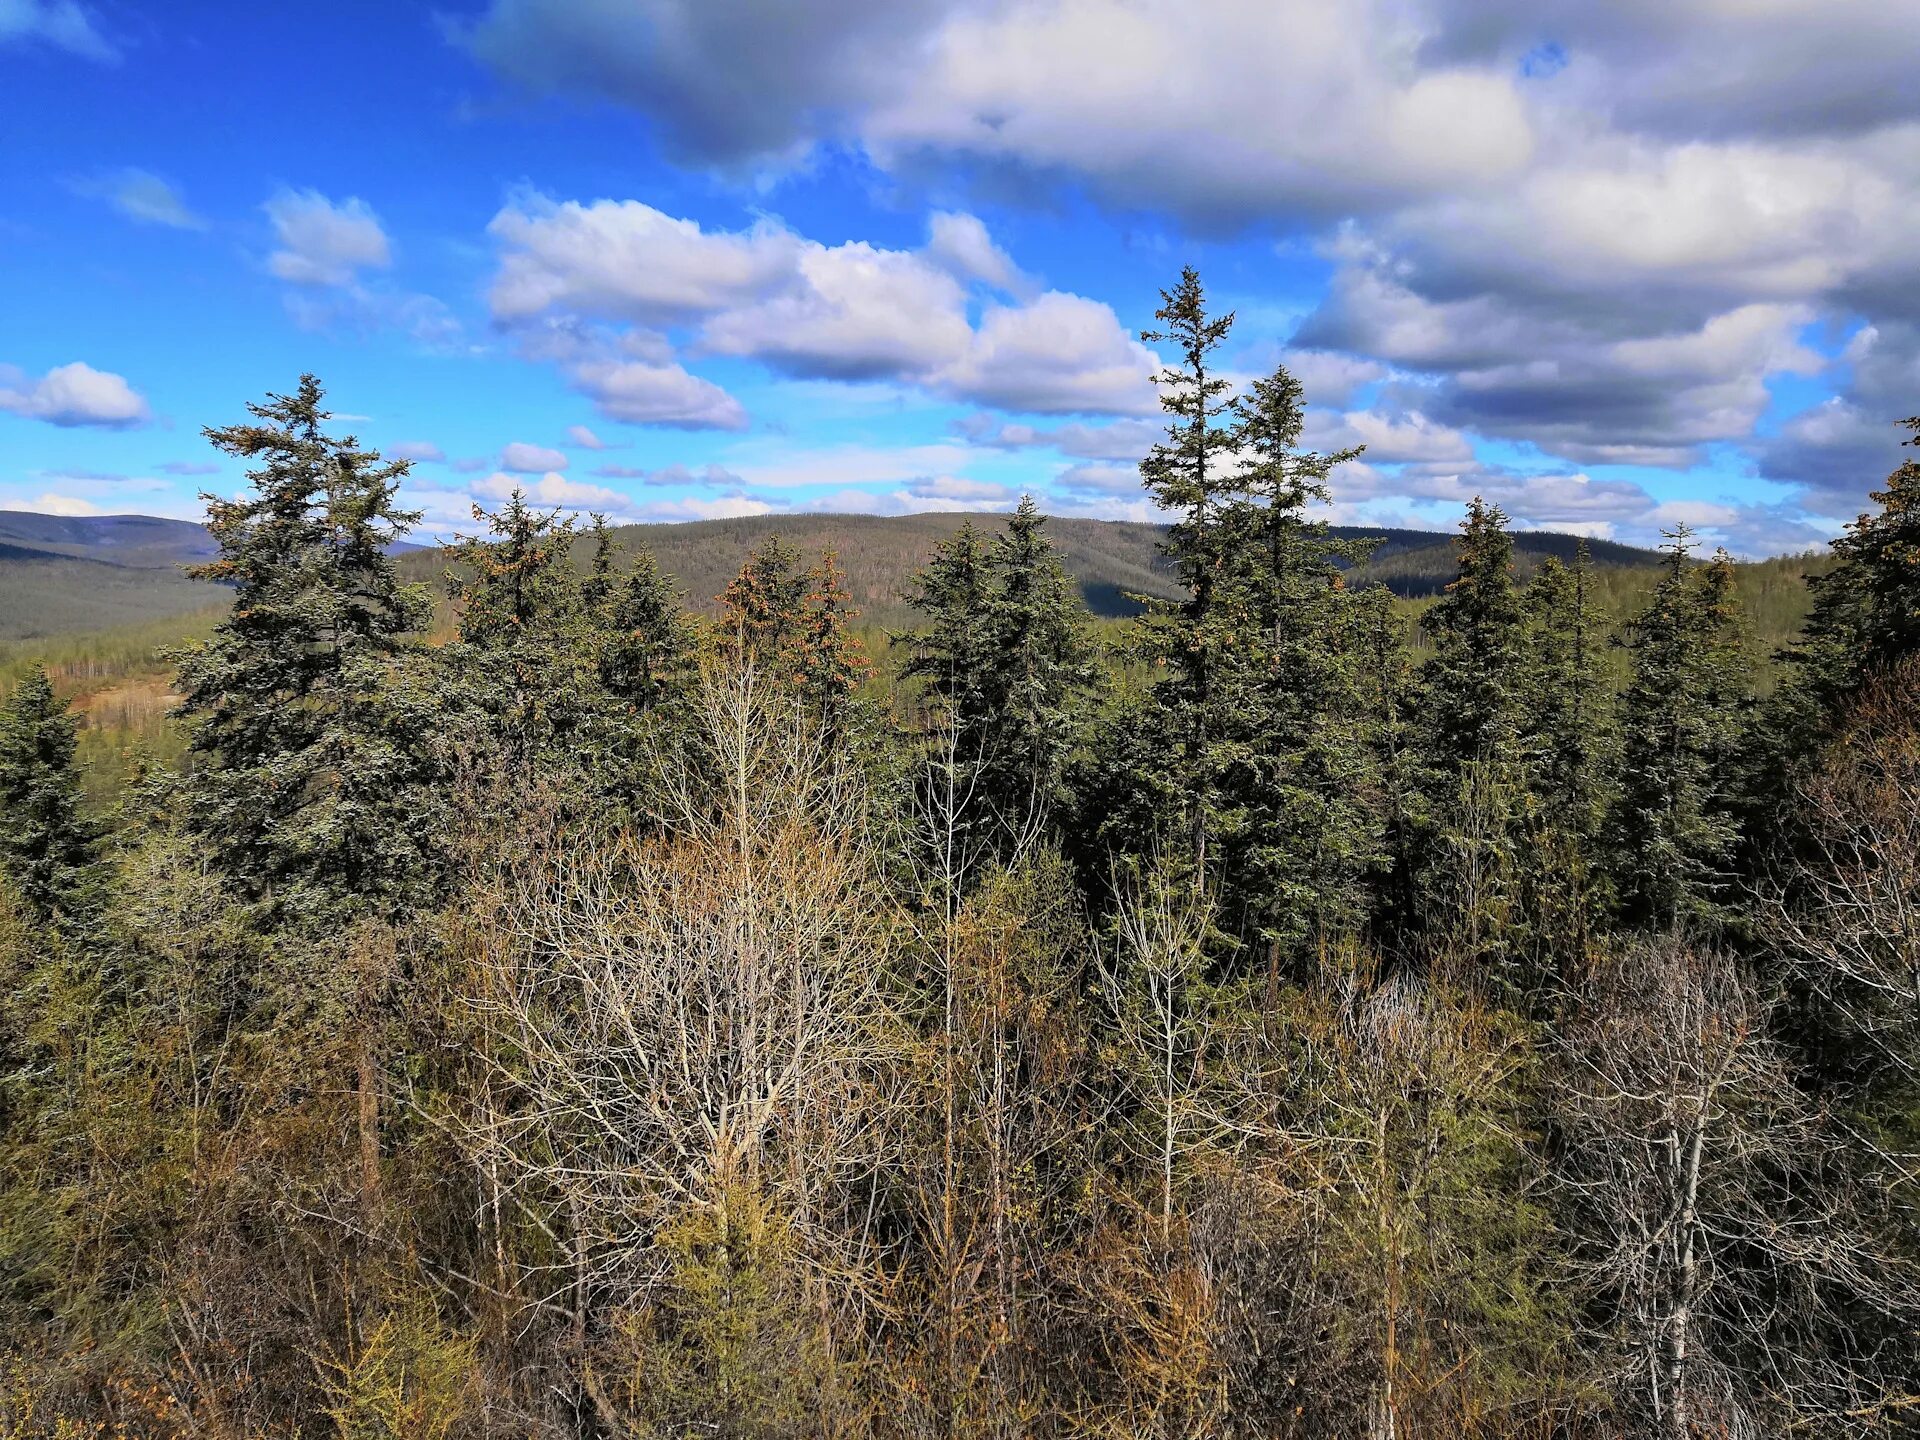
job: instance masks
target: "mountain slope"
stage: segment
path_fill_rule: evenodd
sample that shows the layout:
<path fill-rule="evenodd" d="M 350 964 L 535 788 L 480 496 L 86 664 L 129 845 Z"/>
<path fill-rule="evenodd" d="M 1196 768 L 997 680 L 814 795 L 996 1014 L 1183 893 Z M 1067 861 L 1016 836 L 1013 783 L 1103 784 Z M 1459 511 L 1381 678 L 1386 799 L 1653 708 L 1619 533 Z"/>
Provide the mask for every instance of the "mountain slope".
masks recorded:
<path fill-rule="evenodd" d="M 179 567 L 210 558 L 215 548 L 203 525 L 144 516 L 57 517 L 0 511 L 0 640 L 95 630 L 205 609 L 223 603 L 223 591 L 186 579 Z M 912 622 L 904 598 L 934 547 L 970 518 L 950 511 L 905 516 L 789 515 L 618 527 L 622 542 L 649 546 L 696 610 L 709 610 L 750 550 L 771 533 L 781 533 L 810 559 L 827 546 L 837 547 L 853 596 L 869 622 L 895 628 Z M 1135 612 L 1134 594 L 1170 596 L 1175 592 L 1158 548 L 1165 527 L 1136 522 L 1054 517 L 1047 528 L 1093 612 L 1109 617 Z M 1382 543 L 1356 580 L 1379 580 L 1404 597 L 1431 594 L 1453 578 L 1452 536 L 1433 531 L 1337 529 L 1340 536 L 1375 535 Z M 1573 536 L 1525 531 L 1514 536 L 1523 574 L 1547 554 L 1570 556 L 1577 542 Z M 408 546 L 398 559 L 408 579 L 437 583 L 446 566 L 438 551 Z M 1634 569 L 1654 562 L 1651 552 L 1597 540 L 1591 547 L 1597 564 Z M 971 516 L 989 534 L 1002 529 L 1005 515 Z"/>

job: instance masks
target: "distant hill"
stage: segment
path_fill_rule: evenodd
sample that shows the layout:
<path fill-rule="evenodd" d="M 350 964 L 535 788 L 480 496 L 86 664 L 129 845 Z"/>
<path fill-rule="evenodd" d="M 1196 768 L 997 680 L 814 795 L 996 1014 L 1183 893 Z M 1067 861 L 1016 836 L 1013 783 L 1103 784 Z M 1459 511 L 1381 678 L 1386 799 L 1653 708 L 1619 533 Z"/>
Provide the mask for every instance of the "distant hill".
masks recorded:
<path fill-rule="evenodd" d="M 180 567 L 211 558 L 216 548 L 205 527 L 197 523 L 137 515 L 67 517 L 0 511 L 0 641 L 109 629 L 205 609 L 224 602 L 221 589 L 186 578 Z"/>
<path fill-rule="evenodd" d="M 770 534 L 779 533 L 809 557 L 830 545 L 837 549 L 855 599 L 867 620 L 886 626 L 905 625 L 912 618 L 903 598 L 934 548 L 970 518 L 989 534 L 1004 529 L 1006 516 L 940 512 L 906 516 L 788 515 L 617 527 L 615 534 L 628 545 L 645 544 L 680 584 L 691 608 L 709 611 L 750 550 Z M 1174 583 L 1158 547 L 1167 527 L 1149 523 L 1054 517 L 1046 528 L 1094 614 L 1111 617 L 1135 613 L 1139 608 L 1129 595 L 1174 596 Z M 1381 541 L 1370 563 L 1355 574 L 1356 584 L 1378 580 L 1403 597 L 1433 595 L 1456 574 L 1452 534 L 1414 530 L 1333 527 L 1341 538 L 1372 537 Z M 1550 532 L 1515 532 L 1517 568 L 1527 575 L 1548 555 L 1571 559 L 1579 537 Z M 1596 565 L 1635 569 L 1658 563 L 1654 552 L 1603 540 L 1588 543 Z M 439 574 L 444 567 L 434 555 L 406 556 L 402 566 L 417 579 Z"/>
<path fill-rule="evenodd" d="M 223 603 L 219 589 L 186 579 L 179 567 L 211 558 L 215 548 L 205 528 L 197 523 L 142 516 L 59 517 L 0 511 L 0 641 L 105 629 L 201 610 Z M 857 603 L 870 623 L 901 627 L 912 620 L 903 598 L 935 546 L 970 517 L 940 512 L 906 516 L 790 515 L 619 527 L 623 542 L 649 546 L 696 610 L 709 610 L 748 552 L 770 533 L 778 532 L 807 555 L 836 546 Z M 1054 518 L 1047 528 L 1094 614 L 1117 617 L 1136 611 L 1130 594 L 1171 596 L 1174 588 L 1158 549 L 1165 527 L 1136 522 Z M 1432 594 L 1453 576 L 1452 536 L 1438 532 L 1339 528 L 1341 537 L 1376 536 L 1383 542 L 1356 580 L 1379 580 L 1404 597 Z M 1519 532 L 1513 537 L 1523 573 L 1547 555 L 1572 556 L 1576 538 L 1548 532 Z M 1595 562 L 1607 567 L 1638 568 L 1655 562 L 1652 552 L 1603 541 L 1590 543 Z M 437 551 L 406 545 L 399 564 L 409 579 L 435 581 L 446 567 Z M 989 533 L 1004 527 L 1004 515 L 971 516 Z"/>

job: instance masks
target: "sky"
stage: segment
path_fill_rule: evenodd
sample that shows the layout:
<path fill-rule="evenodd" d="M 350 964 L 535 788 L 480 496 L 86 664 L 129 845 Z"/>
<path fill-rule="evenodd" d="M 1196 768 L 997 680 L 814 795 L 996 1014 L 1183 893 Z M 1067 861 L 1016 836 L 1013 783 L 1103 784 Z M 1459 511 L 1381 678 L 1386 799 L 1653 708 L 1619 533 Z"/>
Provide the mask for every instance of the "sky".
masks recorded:
<path fill-rule="evenodd" d="M 1049 513 L 1154 519 L 1135 467 L 1160 425 L 1151 329 L 1161 290 L 1195 265 L 1216 308 L 1237 314 L 1223 363 L 1241 384 L 1285 363 L 1307 387 L 1310 445 L 1367 449 L 1334 475 L 1334 519 L 1448 529 L 1474 494 L 1501 504 L 1516 524 L 1648 543 L 1681 521 L 1742 555 L 1804 550 L 1834 535 L 1901 459 L 1899 422 L 1920 407 L 1920 0 L 561 0 L 347 0 L 322 7 L 186 0 L 0 0 L 0 509 L 198 516 L 201 493 L 236 494 L 246 476 L 200 434 L 315 372 L 342 431 L 414 464 L 403 497 L 445 536 L 519 487 L 542 504 L 634 522 L 770 513 L 1006 509 L 1030 491 Z"/>

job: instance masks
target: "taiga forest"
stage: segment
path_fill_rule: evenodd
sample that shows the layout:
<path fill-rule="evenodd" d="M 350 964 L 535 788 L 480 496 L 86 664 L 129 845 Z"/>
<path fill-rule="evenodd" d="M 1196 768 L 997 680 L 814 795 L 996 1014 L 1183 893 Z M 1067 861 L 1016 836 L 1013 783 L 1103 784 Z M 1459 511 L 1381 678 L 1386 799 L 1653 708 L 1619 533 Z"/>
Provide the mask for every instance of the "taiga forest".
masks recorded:
<path fill-rule="evenodd" d="M 517 492 L 429 551 L 399 493 L 409 463 L 362 448 L 309 375 L 204 432 L 250 479 L 237 498 L 210 497 L 198 580 L 224 587 L 217 610 L 150 621 L 126 646 L 163 668 L 140 715 L 105 715 L 57 644 L 9 652 L 0 705 L 0 1429 L 3 1440 L 639 1440 L 1326 1440 L 1830 1437 L 1913 1434 L 1920 1409 L 1920 462 L 1900 465 L 1828 553 L 1754 566 L 1702 549 L 1683 525 L 1641 569 L 1571 544 L 1521 562 L 1503 509 L 1474 500 L 1430 589 L 1390 586 L 1366 536 L 1323 523 L 1354 452 L 1305 449 L 1303 386 L 1284 365 L 1244 380 L 1218 363 L 1232 324 L 1188 269 L 1158 302 L 1164 435 L 1139 462 L 1142 489 L 1172 520 L 1134 598 L 1094 615 L 1033 498 L 1002 523 L 947 525 L 873 624 L 831 545 L 797 545 L 771 521 L 718 593 L 687 594 L 646 548 Z"/>

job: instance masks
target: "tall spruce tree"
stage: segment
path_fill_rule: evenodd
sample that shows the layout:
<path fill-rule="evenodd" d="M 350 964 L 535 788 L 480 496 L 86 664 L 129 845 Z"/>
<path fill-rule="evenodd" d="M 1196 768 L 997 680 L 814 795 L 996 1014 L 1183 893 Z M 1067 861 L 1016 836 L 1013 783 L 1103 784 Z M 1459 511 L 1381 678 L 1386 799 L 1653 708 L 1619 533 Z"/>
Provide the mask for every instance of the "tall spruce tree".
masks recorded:
<path fill-rule="evenodd" d="M 260 464 L 249 473 L 251 492 L 234 501 L 208 496 L 209 526 L 220 556 L 189 573 L 233 587 L 233 605 L 205 645 L 178 653 L 179 681 L 196 764 L 188 780 L 192 821 L 242 891 L 289 907 L 330 913 L 349 896 L 364 904 L 404 904 L 418 898 L 432 871 L 437 825 L 422 786 L 431 778 L 436 709 L 420 680 L 423 657 L 414 638 L 432 614 L 423 590 L 399 583 L 389 550 L 419 519 L 397 503 L 397 489 L 409 466 L 326 434 L 322 387 L 308 374 L 293 393 L 248 406 L 253 421 L 203 432 L 219 450 Z"/>
<path fill-rule="evenodd" d="M 1173 344 L 1178 359 L 1159 373 L 1160 402 L 1168 417 L 1165 436 L 1139 465 L 1144 485 L 1158 505 L 1176 514 L 1164 547 L 1186 596 L 1182 602 L 1150 606 L 1147 637 L 1166 673 L 1157 689 L 1162 718 L 1171 725 L 1168 734 L 1196 881 L 1202 879 L 1210 862 L 1209 844 L 1225 803 L 1213 788 L 1216 762 L 1208 757 L 1220 725 L 1217 671 L 1237 626 L 1235 618 L 1219 614 L 1222 571 L 1229 558 L 1221 515 L 1242 494 L 1231 433 L 1229 382 L 1217 373 L 1214 355 L 1231 331 L 1234 315 L 1210 316 L 1198 272 L 1187 266 L 1175 288 L 1164 291 L 1156 317 L 1164 328 L 1142 332 L 1142 340 Z"/>
<path fill-rule="evenodd" d="M 987 626 L 989 580 L 985 545 L 980 531 L 970 519 L 936 547 L 925 567 L 914 577 L 907 603 L 929 621 L 925 628 L 898 637 L 911 650 L 901 674 L 922 683 L 952 734 L 960 762 L 970 768 L 977 766 L 986 749 L 994 711 L 995 651 Z"/>
<path fill-rule="evenodd" d="M 835 551 L 829 547 L 805 575 L 801 609 L 791 643 L 791 669 L 799 692 L 814 706 L 830 732 L 837 731 L 854 692 L 870 666 L 862 643 L 851 627 L 858 616 Z"/>
<path fill-rule="evenodd" d="M 1814 601 L 1799 645 L 1787 655 L 1796 670 L 1771 703 L 1765 750 L 1756 767 L 1771 774 L 1811 756 L 1862 687 L 1920 651 L 1920 461 L 1906 460 L 1871 497 L 1880 510 L 1861 514 L 1831 546 L 1838 564 L 1826 573 L 1807 577 Z M 1920 416 L 1902 422 L 1911 433 L 1903 445 L 1920 447 Z"/>
<path fill-rule="evenodd" d="M 1242 493 L 1223 504 L 1219 522 L 1224 542 L 1219 586 L 1230 596 L 1217 612 L 1236 625 L 1215 677 L 1224 703 L 1212 749 L 1227 762 L 1216 785 L 1224 803 L 1222 913 L 1251 939 L 1265 941 L 1272 966 L 1311 939 L 1332 940 L 1356 925 L 1364 911 L 1364 876 L 1381 858 L 1377 776 L 1362 692 L 1365 627 L 1343 571 L 1369 556 L 1376 541 L 1336 539 L 1308 507 L 1330 501 L 1329 475 L 1362 452 L 1357 448 L 1325 454 L 1300 448 L 1305 419 L 1302 385 L 1283 365 L 1233 401 L 1230 440 L 1241 465 L 1236 482 Z"/>
<path fill-rule="evenodd" d="M 694 671 L 694 639 L 679 593 L 650 550 L 640 547 L 624 581 L 609 581 L 610 592 L 600 608 L 602 631 L 598 663 L 601 684 L 617 701 L 640 713 L 670 704 L 687 690 Z"/>
<path fill-rule="evenodd" d="M 921 679 L 940 714 L 940 729 L 962 774 L 974 817 L 986 827 L 1017 834 L 1065 802 L 1065 764 L 1081 723 L 1079 704 L 1096 680 L 1084 608 L 1045 531 L 1045 518 L 1028 495 L 989 547 L 970 521 L 939 547 L 918 577 L 910 602 L 932 622 L 927 629 L 902 638 L 914 648 L 903 673 Z"/>
<path fill-rule="evenodd" d="M 1731 561 L 1722 550 L 1705 566 L 1691 564 L 1692 534 L 1684 525 L 1670 533 L 1665 571 L 1647 606 L 1631 624 L 1626 641 L 1633 670 L 1620 709 L 1621 751 L 1619 778 L 1606 836 L 1623 918 L 1637 926 L 1671 929 L 1716 917 L 1739 832 L 1733 814 L 1733 752 L 1738 740 L 1743 694 L 1743 671 Z"/>
<path fill-rule="evenodd" d="M 1423 924 L 1436 957 L 1513 984 L 1512 964 L 1521 934 L 1518 864 L 1525 778 L 1518 742 L 1525 643 L 1525 618 L 1514 572 L 1512 541 L 1503 511 L 1477 497 L 1470 502 L 1456 545 L 1458 575 L 1424 619 L 1435 652 L 1422 668 L 1422 755 L 1429 821 L 1419 837 Z"/>
<path fill-rule="evenodd" d="M 752 663 L 790 682 L 798 679 L 797 657 L 807 585 L 798 552 L 778 533 L 770 535 L 751 552 L 741 570 L 720 597 L 719 632 L 742 663 Z"/>
<path fill-rule="evenodd" d="M 513 763 L 592 761 L 605 708 L 590 642 L 592 619 L 586 599 L 590 585 L 599 594 L 612 584 L 610 543 L 603 533 L 596 564 L 609 567 L 584 583 L 571 559 L 579 531 L 573 518 L 534 508 L 517 488 L 498 512 L 472 509 L 484 533 L 462 537 L 446 548 L 448 591 L 458 611 L 458 639 L 439 653 L 450 703 L 484 744 L 504 746 Z"/>
<path fill-rule="evenodd" d="M 985 749 L 985 794 L 988 802 L 1009 819 L 1052 811 L 1062 804 L 1064 766 L 1080 725 L 1079 702 L 1096 680 L 1082 602 L 1045 531 L 1046 521 L 1031 495 L 1025 495 L 990 551 L 983 620 L 991 654 L 990 704 L 996 732 Z"/>
<path fill-rule="evenodd" d="M 0 872 L 38 921 L 67 925 L 85 918 L 90 907 L 94 861 L 95 828 L 82 817 L 79 781 L 75 766 L 77 720 L 55 696 L 44 667 L 36 665 L 26 672 L 0 710 Z"/>
<path fill-rule="evenodd" d="M 1423 671 L 1429 759 L 1450 780 L 1468 763 L 1511 759 L 1516 735 L 1525 638 L 1525 617 L 1514 573 L 1513 545 L 1503 510 L 1476 497 L 1470 503 L 1456 544 L 1458 575 L 1423 621 L 1436 649 Z"/>
<path fill-rule="evenodd" d="M 1613 751 L 1612 700 L 1602 662 L 1603 625 L 1592 595 L 1591 565 L 1587 545 L 1580 541 L 1571 567 L 1546 557 L 1525 589 L 1526 649 L 1520 693 L 1519 745 L 1528 797 L 1520 861 L 1533 980 L 1583 955 L 1595 916 L 1598 829 L 1605 813 Z"/>

